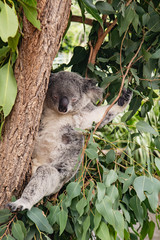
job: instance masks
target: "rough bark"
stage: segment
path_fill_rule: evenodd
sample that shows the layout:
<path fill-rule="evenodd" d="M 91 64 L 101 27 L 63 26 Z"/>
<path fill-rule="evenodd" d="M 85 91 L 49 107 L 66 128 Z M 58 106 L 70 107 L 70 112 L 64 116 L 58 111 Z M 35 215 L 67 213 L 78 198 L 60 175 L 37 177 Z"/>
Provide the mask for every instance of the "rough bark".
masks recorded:
<path fill-rule="evenodd" d="M 18 195 L 23 185 L 26 174 L 28 171 L 31 160 L 31 156 L 33 149 L 35 135 L 38 129 L 44 100 L 48 84 L 48 81 L 53 60 L 57 53 L 59 48 L 60 42 L 67 25 L 71 4 L 71 0 L 38 0 L 39 17 L 41 24 L 41 31 L 36 30 L 24 17 L 24 37 L 21 44 L 17 61 L 15 67 L 15 75 L 18 87 L 18 93 L 15 105 L 10 115 L 6 121 L 3 136 L 3 140 L 0 144 L 0 206 L 2 207 L 9 201 L 14 192 Z"/>

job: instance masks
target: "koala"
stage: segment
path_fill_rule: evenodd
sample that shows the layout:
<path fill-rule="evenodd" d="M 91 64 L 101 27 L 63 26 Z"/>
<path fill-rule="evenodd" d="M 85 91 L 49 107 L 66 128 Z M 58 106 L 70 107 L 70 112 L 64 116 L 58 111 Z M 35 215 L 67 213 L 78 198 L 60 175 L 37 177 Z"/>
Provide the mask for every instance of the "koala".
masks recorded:
<path fill-rule="evenodd" d="M 55 74 L 51 74 L 49 85 L 44 104 L 39 130 L 35 140 L 35 145 L 32 157 L 32 169 L 33 173 L 30 181 L 23 191 L 21 198 L 13 202 L 8 203 L 8 205 L 12 211 L 28 209 L 30 210 L 34 204 L 35 204 L 45 196 L 57 193 L 62 187 L 66 183 L 75 175 L 79 168 L 81 161 L 79 157 L 84 141 L 83 134 L 76 129 L 91 129 L 93 121 L 97 123 L 101 120 L 108 106 L 109 105 L 99 106 L 94 105 L 98 99 L 102 99 L 103 92 L 101 88 L 97 87 L 95 81 L 91 79 L 86 79 L 73 72 L 65 72 L 63 71 Z M 124 110 L 131 100 L 132 92 L 124 89 L 121 96 L 106 115 L 100 127 L 102 127 L 113 119 L 118 114 Z"/>

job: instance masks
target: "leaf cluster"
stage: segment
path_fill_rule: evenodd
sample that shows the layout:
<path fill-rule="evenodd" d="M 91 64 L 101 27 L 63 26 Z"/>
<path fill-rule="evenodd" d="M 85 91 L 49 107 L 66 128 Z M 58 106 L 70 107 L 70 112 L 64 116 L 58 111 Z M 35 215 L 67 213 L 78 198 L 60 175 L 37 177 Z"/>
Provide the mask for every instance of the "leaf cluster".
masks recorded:
<path fill-rule="evenodd" d="M 13 71 L 14 64 L 18 56 L 18 46 L 20 39 L 23 34 L 22 29 L 23 28 L 22 23 L 22 8 L 27 18 L 34 26 L 40 30 L 40 23 L 37 19 L 37 4 L 36 0 L 31 1 L 25 0 L 20 0 L 18 1 L 0 1 L 0 118 L 0 129 L 1 129 L 5 118 L 8 116 L 15 102 L 16 97 L 17 93 L 17 86 Z"/>

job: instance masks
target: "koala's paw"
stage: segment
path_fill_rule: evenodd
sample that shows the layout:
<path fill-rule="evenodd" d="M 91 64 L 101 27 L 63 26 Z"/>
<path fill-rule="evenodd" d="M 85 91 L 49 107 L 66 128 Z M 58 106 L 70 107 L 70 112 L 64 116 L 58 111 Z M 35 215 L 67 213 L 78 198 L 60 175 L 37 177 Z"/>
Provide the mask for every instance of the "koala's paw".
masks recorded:
<path fill-rule="evenodd" d="M 131 90 L 129 89 L 123 89 L 122 92 L 122 96 L 120 96 L 118 100 L 118 104 L 119 106 L 123 106 L 129 104 L 129 103 L 131 99 L 133 94 Z"/>
<path fill-rule="evenodd" d="M 25 209 L 29 209 L 30 210 L 32 206 L 30 206 L 30 205 L 27 201 L 27 200 L 21 198 L 19 199 L 14 202 L 10 202 L 5 206 L 8 207 L 12 212 L 17 211 L 23 211 Z"/>

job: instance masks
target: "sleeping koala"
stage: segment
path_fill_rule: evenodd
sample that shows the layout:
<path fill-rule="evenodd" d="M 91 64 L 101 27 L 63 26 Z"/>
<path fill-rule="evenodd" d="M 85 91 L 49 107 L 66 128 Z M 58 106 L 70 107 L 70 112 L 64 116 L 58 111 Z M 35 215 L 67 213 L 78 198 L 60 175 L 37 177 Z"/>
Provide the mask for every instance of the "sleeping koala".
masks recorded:
<path fill-rule="evenodd" d="M 90 79 L 85 79 L 75 73 L 69 72 L 59 72 L 50 76 L 50 82 L 45 101 L 38 134 L 35 140 L 35 146 L 32 157 L 33 161 L 32 167 L 33 173 L 30 181 L 24 190 L 20 199 L 14 202 L 10 202 L 8 205 L 12 211 L 18 210 L 31 209 L 34 204 L 35 204 L 44 197 L 55 193 L 59 191 L 65 183 L 69 181 L 75 174 L 77 172 L 81 162 L 78 157 L 83 146 L 83 134 L 75 129 L 77 128 L 84 129 L 91 129 L 93 121 L 97 123 L 101 120 L 108 106 L 95 106 L 94 104 L 97 100 L 102 98 L 102 89 L 96 86 L 95 82 Z M 130 90 L 123 90 L 122 95 L 117 102 L 106 115 L 104 120 L 100 126 L 101 127 L 111 121 L 116 115 L 124 110 L 131 100 L 132 94 Z"/>

